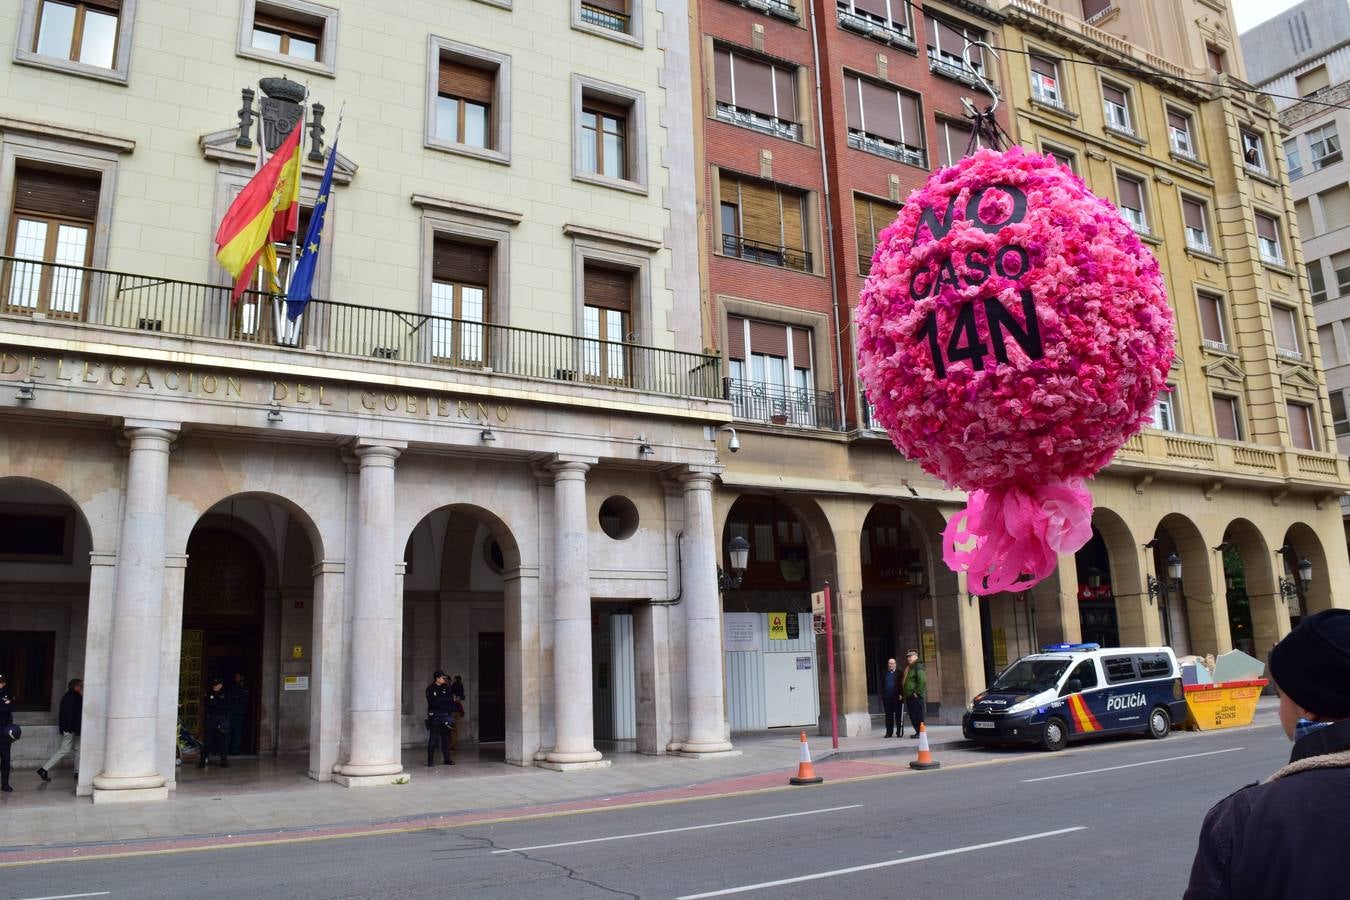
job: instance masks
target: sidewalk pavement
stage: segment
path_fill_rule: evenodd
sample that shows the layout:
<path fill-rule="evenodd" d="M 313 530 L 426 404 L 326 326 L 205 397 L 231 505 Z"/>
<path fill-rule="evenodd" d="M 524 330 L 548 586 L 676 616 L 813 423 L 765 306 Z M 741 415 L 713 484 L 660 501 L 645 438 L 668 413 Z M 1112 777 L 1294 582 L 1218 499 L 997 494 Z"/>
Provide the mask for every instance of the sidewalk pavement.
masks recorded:
<path fill-rule="evenodd" d="M 0 851 L 78 844 L 171 839 L 208 835 L 275 834 L 321 826 L 355 830 L 446 816 L 446 824 L 465 815 L 530 814 L 763 788 L 785 783 L 797 768 L 800 729 L 776 729 L 768 732 L 734 735 L 739 754 L 696 760 L 672 756 L 644 756 L 621 744 L 601 746 L 612 767 L 566 773 L 504 765 L 500 746 L 462 749 L 454 767 L 426 768 L 420 750 L 405 753 L 404 764 L 412 779 L 408 785 L 354 789 L 312 781 L 305 775 L 307 757 L 296 755 L 235 760 L 229 769 L 180 767 L 177 787 L 168 801 L 158 803 L 93 805 L 88 798 L 76 798 L 69 768 L 54 771 L 52 783 L 41 783 L 32 770 L 14 770 L 12 780 L 17 792 L 0 796 Z M 807 735 L 812 755 L 833 778 L 904 771 L 916 752 L 918 740 L 881 737 L 883 730 L 876 726 L 869 737 L 841 738 L 839 751 L 832 750 L 830 736 Z M 936 725 L 928 731 L 934 752 L 964 748 L 959 726 Z M 1267 724 L 1273 707 L 1264 699 L 1257 724 Z M 0 852 L 0 862 L 14 854 Z"/>

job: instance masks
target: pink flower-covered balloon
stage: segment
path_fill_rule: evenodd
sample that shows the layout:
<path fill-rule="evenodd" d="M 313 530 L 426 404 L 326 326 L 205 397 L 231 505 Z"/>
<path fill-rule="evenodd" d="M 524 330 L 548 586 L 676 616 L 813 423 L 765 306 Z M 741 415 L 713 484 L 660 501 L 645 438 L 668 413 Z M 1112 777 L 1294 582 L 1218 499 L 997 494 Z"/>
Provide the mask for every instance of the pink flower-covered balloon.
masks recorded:
<path fill-rule="evenodd" d="M 1125 442 L 1148 422 L 1173 358 L 1174 322 L 1156 260 L 1113 206 L 1092 194 L 1079 178 L 1047 157 L 1014 148 L 1007 151 L 982 150 L 937 173 L 909 197 L 894 223 L 882 232 L 856 313 L 861 377 L 878 418 L 902 453 L 945 482 L 971 492 L 967 508 L 950 522 L 944 536 L 944 559 L 955 570 L 969 572 L 971 590 L 981 594 L 1033 586 L 1056 569 L 1056 554 L 1077 551 L 1091 536 L 1091 498 L 1083 482 L 1106 465 Z"/>

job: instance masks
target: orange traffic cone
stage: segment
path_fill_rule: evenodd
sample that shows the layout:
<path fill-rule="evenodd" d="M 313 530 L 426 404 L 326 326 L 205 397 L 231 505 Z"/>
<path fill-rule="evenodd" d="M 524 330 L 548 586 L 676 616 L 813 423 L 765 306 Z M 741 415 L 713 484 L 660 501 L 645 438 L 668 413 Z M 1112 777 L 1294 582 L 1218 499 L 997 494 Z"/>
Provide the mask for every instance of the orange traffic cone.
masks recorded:
<path fill-rule="evenodd" d="M 924 724 L 920 723 L 918 727 L 919 733 L 919 741 L 917 758 L 909 764 L 911 768 L 923 770 L 940 768 L 940 763 L 934 760 L 930 750 L 928 738 Z"/>
<path fill-rule="evenodd" d="M 799 766 L 797 775 L 789 779 L 791 785 L 805 785 L 823 783 L 823 778 L 815 774 L 810 755 L 809 746 L 805 732 L 803 730 L 800 737 L 800 747 Z"/>

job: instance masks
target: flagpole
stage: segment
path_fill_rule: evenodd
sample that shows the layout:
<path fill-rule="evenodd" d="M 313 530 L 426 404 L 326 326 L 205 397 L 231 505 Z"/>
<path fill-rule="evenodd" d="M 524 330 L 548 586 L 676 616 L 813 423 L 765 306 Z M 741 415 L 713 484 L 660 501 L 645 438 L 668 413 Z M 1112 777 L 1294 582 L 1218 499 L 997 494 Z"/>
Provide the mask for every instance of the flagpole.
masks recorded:
<path fill-rule="evenodd" d="M 339 108 L 339 117 L 332 142 L 327 142 L 328 148 L 327 157 L 324 162 L 325 174 L 321 180 L 320 193 L 311 214 L 309 232 L 318 220 L 321 230 L 326 228 L 327 213 L 332 205 L 331 169 L 335 163 L 335 155 L 345 114 L 345 100 Z M 298 344 L 304 313 L 303 309 L 291 321 L 289 309 L 296 278 L 301 268 L 300 264 L 311 251 L 316 255 L 321 251 L 311 250 L 308 243 L 296 259 L 289 274 L 286 298 L 288 336 L 293 347 Z M 312 295 L 313 273 L 309 280 L 309 293 Z M 317 267 L 316 259 L 310 269 Z M 307 307 L 309 298 L 307 295 L 305 307 Z"/>
<path fill-rule="evenodd" d="M 285 302 L 288 297 L 298 263 L 298 215 L 297 227 L 292 233 L 286 284 L 281 297 L 273 297 L 274 324 L 277 343 L 284 346 L 294 346 L 299 332 L 299 321 L 292 323 L 285 315 Z M 303 182 L 303 149 L 309 97 L 310 93 L 309 83 L 306 81 L 304 98 L 301 103 L 301 116 L 296 126 L 300 131 L 300 140 L 296 151 L 300 159 L 297 175 L 298 181 Z"/>

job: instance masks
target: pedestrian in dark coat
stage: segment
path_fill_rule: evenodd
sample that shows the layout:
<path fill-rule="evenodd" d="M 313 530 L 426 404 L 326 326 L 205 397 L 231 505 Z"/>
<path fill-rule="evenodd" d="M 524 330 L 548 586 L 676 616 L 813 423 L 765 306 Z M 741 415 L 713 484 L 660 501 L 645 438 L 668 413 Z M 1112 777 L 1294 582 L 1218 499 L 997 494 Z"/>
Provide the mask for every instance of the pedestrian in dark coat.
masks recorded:
<path fill-rule="evenodd" d="M 903 736 L 903 723 L 901 711 L 901 675 L 897 668 L 897 661 L 891 657 L 887 662 L 887 671 L 882 675 L 881 695 L 885 716 L 885 738 L 898 737 Z"/>
<path fill-rule="evenodd" d="M 454 726 L 451 732 L 451 750 L 457 750 L 460 733 L 461 722 L 466 713 L 464 704 L 466 700 L 466 690 L 460 675 L 455 675 L 449 686 L 452 699 L 453 716 Z"/>
<path fill-rule="evenodd" d="M 912 738 L 918 738 L 919 726 L 925 722 L 926 688 L 926 673 L 916 650 L 910 649 L 906 655 L 906 665 L 901 680 L 901 695 L 913 729 Z M 897 736 L 903 733 L 903 727 L 898 727 Z"/>
<path fill-rule="evenodd" d="M 426 722 L 428 730 L 427 766 L 435 766 L 435 754 L 438 743 L 445 764 L 454 765 L 451 755 L 451 736 L 454 723 L 453 714 L 454 700 L 447 676 L 443 671 L 437 671 L 426 691 L 428 710 Z"/>
<path fill-rule="evenodd" d="M 1288 738 L 1294 741 L 1290 763 L 1259 784 L 1246 786 L 1214 806 L 1204 820 L 1185 900 L 1267 900 L 1344 897 L 1350 892 L 1344 860 L 1345 827 L 1350 806 L 1350 609 L 1331 609 L 1306 618 L 1271 651 L 1267 665 L 1280 696 L 1280 721 Z M 1300 718 L 1311 723 L 1331 723 L 1316 729 L 1299 728 Z"/>
<path fill-rule="evenodd" d="M 11 760 L 11 741 L 7 733 L 7 728 L 13 724 L 13 701 L 7 686 L 7 680 L 5 674 L 0 674 L 0 791 L 7 793 L 13 790 L 10 784 Z"/>
<path fill-rule="evenodd" d="M 216 677 L 211 680 L 211 688 L 204 698 L 204 720 L 205 742 L 196 768 L 205 768 L 209 756 L 215 754 L 219 756 L 221 768 L 230 766 L 227 757 L 230 724 L 229 719 L 229 699 L 224 687 L 223 678 Z"/>
<path fill-rule="evenodd" d="M 250 707 L 250 693 L 242 673 L 235 672 L 233 682 L 227 689 L 229 728 L 229 754 L 238 756 L 241 752 L 243 732 Z"/>
<path fill-rule="evenodd" d="M 45 782 L 50 781 L 49 771 L 53 768 L 69 753 L 74 753 L 74 769 L 78 776 L 79 744 L 82 716 L 82 681 L 77 678 L 71 680 L 68 685 L 68 690 L 62 699 L 59 707 L 58 726 L 61 737 L 61 742 L 57 749 L 37 771 L 38 776 Z"/>

